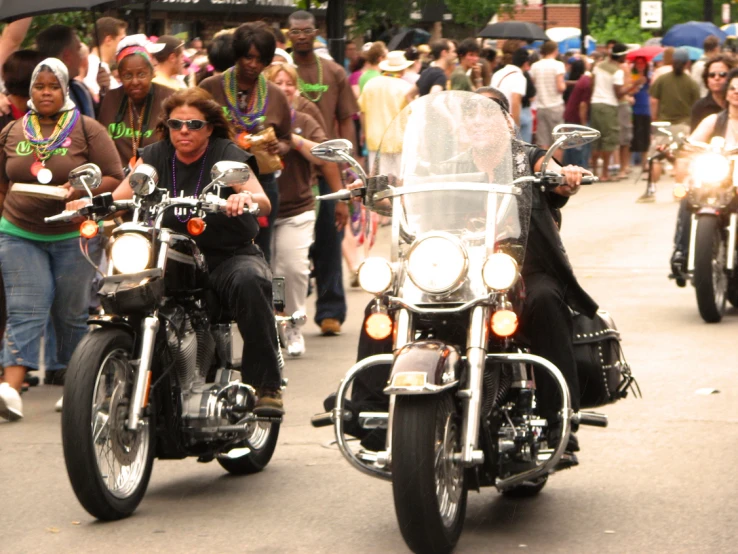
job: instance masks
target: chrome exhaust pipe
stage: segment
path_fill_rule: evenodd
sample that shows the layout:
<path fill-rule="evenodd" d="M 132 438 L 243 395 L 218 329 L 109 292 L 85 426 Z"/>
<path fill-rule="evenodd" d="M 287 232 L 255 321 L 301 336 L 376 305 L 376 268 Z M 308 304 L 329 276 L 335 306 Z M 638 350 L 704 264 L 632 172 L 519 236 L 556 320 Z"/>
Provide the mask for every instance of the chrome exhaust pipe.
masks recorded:
<path fill-rule="evenodd" d="M 585 425 L 606 428 L 608 425 L 608 417 L 604 414 L 592 412 L 581 412 L 581 411 L 572 415 L 572 423 L 577 423 L 581 425 Z"/>

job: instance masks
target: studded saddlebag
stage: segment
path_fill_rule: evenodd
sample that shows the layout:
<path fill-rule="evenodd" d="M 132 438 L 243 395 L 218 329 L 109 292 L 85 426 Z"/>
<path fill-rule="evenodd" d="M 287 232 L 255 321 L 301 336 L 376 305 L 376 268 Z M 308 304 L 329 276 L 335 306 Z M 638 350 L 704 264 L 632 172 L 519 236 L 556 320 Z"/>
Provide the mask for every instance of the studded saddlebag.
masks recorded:
<path fill-rule="evenodd" d="M 620 335 L 608 311 L 599 310 L 593 320 L 580 313 L 573 313 L 574 349 L 580 386 L 580 403 L 582 408 L 590 408 L 609 404 L 627 396 L 628 389 L 637 384 L 625 359 L 620 344 Z"/>

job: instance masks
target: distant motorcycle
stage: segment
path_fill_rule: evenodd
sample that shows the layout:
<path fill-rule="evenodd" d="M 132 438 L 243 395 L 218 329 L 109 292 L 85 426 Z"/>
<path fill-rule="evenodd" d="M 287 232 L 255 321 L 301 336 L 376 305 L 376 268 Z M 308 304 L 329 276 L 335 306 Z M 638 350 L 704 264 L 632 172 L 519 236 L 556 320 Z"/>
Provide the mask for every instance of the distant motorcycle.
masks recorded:
<path fill-rule="evenodd" d="M 333 425 L 338 447 L 350 464 L 363 473 L 391 481 L 398 526 L 409 548 L 418 553 L 446 553 L 454 549 L 463 528 L 468 490 L 492 485 L 507 496 L 535 496 L 546 484 L 550 473 L 567 466 L 562 459 L 573 423 L 607 426 L 607 417 L 590 412 L 572 413 L 568 386 L 560 370 L 547 359 L 530 354 L 517 330 L 521 290 L 520 270 L 526 250 L 534 187 L 553 188 L 563 183 L 561 176 L 545 173 L 513 179 L 513 166 L 525 166 L 525 154 L 512 148 L 508 121 L 496 103 L 473 93 L 444 92 L 411 102 L 385 133 L 383 143 L 402 144 L 401 171 L 367 178 L 351 155 L 351 143 L 338 139 L 314 147 L 313 154 L 328 161 L 350 163 L 362 177 L 363 187 L 322 197 L 328 199 L 363 198 L 368 208 L 392 217 L 392 259 L 367 258 L 357 273 L 361 287 L 376 297 L 364 325 L 367 335 L 374 341 L 392 340 L 392 352 L 368 357 L 351 367 L 337 390 L 334 410 L 313 417 L 314 426 Z M 610 375 L 601 395 L 582 406 L 602 405 L 624 395 L 628 371 L 620 355 L 609 350 L 616 330 L 607 319 L 590 320 L 590 329 L 576 337 L 592 360 L 608 360 L 593 373 Z M 347 408 L 347 394 L 358 376 L 382 366 L 392 366 L 384 392 L 388 397 L 388 412 L 354 412 Z M 536 412 L 536 373 L 550 373 L 561 396 L 561 436 L 555 441 L 546 437 L 547 421 Z M 559 126 L 543 167 L 558 148 L 579 146 L 599 137 L 598 131 L 580 126 Z M 353 449 L 345 432 L 348 423 L 366 430 L 387 429 L 384 450 Z M 493 169 L 481 171 L 475 163 L 498 162 Z M 472 151 L 477 141 L 486 141 L 485 151 Z M 594 394 L 593 382 L 583 387 Z"/>
<path fill-rule="evenodd" d="M 99 294 L 104 314 L 89 317 L 90 330 L 77 347 L 67 368 L 62 417 L 62 441 L 67 471 L 76 496 L 87 511 L 100 520 L 114 520 L 129 516 L 143 499 L 155 459 L 180 459 L 194 455 L 200 462 L 216 461 L 233 475 L 260 472 L 272 459 L 282 418 L 254 414 L 255 390 L 240 380 L 243 340 L 230 314 L 221 315 L 214 309 L 214 300 L 207 292 L 208 273 L 204 258 L 191 237 L 162 228 L 162 217 L 168 210 L 183 209 L 195 213 L 186 226 L 191 235 L 202 234 L 207 216 L 225 208 L 220 190 L 247 180 L 251 172 L 245 164 L 224 161 L 214 164 L 210 183 L 197 198 L 171 198 L 165 189 L 156 188 L 158 177 L 153 167 L 141 164 L 130 176 L 134 199 L 114 201 L 110 192 L 95 196 L 87 207 L 48 218 L 48 222 L 87 218 L 81 225 L 81 248 L 87 258 L 87 240 L 97 235 L 99 221 L 121 210 L 133 211 L 132 220 L 115 228 L 109 252 L 110 264 Z M 69 180 L 73 188 L 89 192 L 101 184 L 101 170 L 91 163 L 71 171 Z M 304 313 L 280 320 L 304 324 Z M 283 309 L 283 298 L 274 298 L 278 309 Z"/>
<path fill-rule="evenodd" d="M 688 186 L 675 190 L 675 195 L 681 198 L 686 197 L 690 214 L 689 248 L 685 266 L 674 267 L 672 277 L 682 283 L 690 280 L 695 288 L 699 313 L 705 322 L 714 323 L 722 320 L 727 301 L 738 307 L 738 276 L 736 272 L 736 234 L 738 226 L 738 196 L 736 192 L 738 181 L 736 158 L 738 149 L 726 150 L 724 138 L 716 137 L 708 144 L 687 139 L 683 147 L 684 151 L 692 154 L 689 172 Z"/>

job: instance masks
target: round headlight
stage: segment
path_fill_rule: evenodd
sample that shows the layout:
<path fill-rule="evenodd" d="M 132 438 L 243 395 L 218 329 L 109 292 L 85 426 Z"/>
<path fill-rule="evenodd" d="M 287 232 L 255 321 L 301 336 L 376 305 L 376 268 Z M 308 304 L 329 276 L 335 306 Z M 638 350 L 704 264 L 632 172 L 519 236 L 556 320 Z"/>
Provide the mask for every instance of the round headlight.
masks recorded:
<path fill-rule="evenodd" d="M 497 291 L 501 291 L 509 289 L 515 282 L 518 276 L 518 266 L 515 260 L 507 254 L 503 253 L 495 253 L 488 257 L 482 268 L 482 275 L 485 285 L 491 289 Z"/>
<path fill-rule="evenodd" d="M 410 250 L 407 261 L 407 268 L 408 274 L 413 283 L 422 290 L 429 293 L 438 294 L 449 292 L 461 285 L 466 274 L 468 265 L 468 257 L 462 244 L 451 235 L 430 235 L 417 241 Z"/>
<path fill-rule="evenodd" d="M 380 294 L 386 291 L 392 284 L 393 273 L 390 264 L 385 259 L 377 257 L 372 257 L 366 259 L 360 266 L 358 270 L 358 280 L 362 289 L 372 294 Z"/>
<path fill-rule="evenodd" d="M 714 153 L 704 153 L 695 157 L 692 163 L 691 171 L 694 178 L 704 184 L 718 184 L 724 180 L 728 175 L 730 166 L 728 159 L 724 156 Z"/>
<path fill-rule="evenodd" d="M 147 269 L 151 259 L 152 250 L 150 241 L 142 235 L 131 233 L 119 235 L 113 242 L 110 253 L 111 260 L 114 266 L 120 273 L 125 274 L 136 273 Z"/>

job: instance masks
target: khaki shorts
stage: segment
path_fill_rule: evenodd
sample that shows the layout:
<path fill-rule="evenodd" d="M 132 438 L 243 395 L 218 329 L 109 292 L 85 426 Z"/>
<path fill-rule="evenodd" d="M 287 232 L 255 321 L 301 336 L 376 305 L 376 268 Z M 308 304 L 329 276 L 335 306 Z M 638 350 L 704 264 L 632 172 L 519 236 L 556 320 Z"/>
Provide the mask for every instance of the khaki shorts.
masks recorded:
<path fill-rule="evenodd" d="M 564 105 L 547 108 L 539 108 L 536 113 L 537 126 L 535 134 L 537 144 L 549 146 L 553 144 L 554 140 L 552 136 L 553 129 L 558 125 L 563 123 Z"/>
<path fill-rule="evenodd" d="M 632 109 L 630 103 L 620 103 L 618 106 L 618 117 L 620 129 L 619 134 L 619 146 L 630 146 L 633 136 L 633 130 Z"/>
<path fill-rule="evenodd" d="M 594 142 L 592 148 L 594 152 L 611 152 L 615 150 L 619 147 L 620 139 L 619 135 L 620 131 L 618 116 L 618 107 L 600 103 L 593 103 L 591 106 L 591 126 L 600 132 L 601 136 L 598 140 Z"/>

